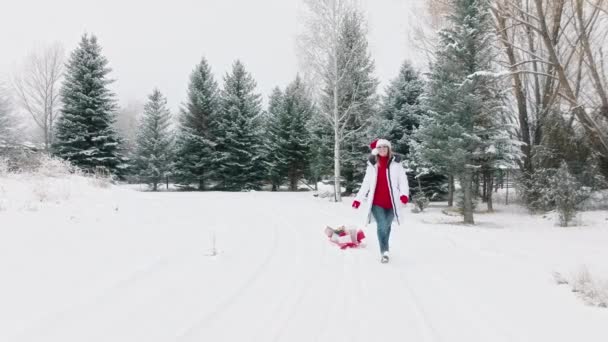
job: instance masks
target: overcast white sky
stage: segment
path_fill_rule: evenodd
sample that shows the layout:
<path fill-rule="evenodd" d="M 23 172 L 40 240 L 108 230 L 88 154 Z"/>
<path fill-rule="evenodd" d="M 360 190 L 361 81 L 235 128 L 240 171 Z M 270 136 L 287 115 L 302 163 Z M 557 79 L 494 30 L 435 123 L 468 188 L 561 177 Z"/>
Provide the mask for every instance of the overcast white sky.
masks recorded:
<path fill-rule="evenodd" d="M 2 11 L 0 22 L 0 75 L 10 76 L 29 52 L 36 47 L 56 41 L 63 45 L 67 55 L 76 45 L 84 32 L 96 34 L 113 71 L 110 76 L 117 81 L 112 85 L 122 106 L 132 101 L 143 102 L 154 86 L 159 88 L 167 97 L 171 108 L 174 112 L 184 100 L 190 72 L 203 55 L 208 59 L 219 84 L 235 59 L 241 59 L 257 81 L 258 91 L 266 98 L 275 86 L 283 87 L 295 77 L 298 67 L 295 43 L 299 14 L 303 6 L 302 0 L 175 0 L 171 1 L 141 0 L 0 0 Z M 408 37 L 412 15 L 416 15 L 424 0 L 361 0 L 361 7 L 368 17 L 370 49 L 376 64 L 376 75 L 381 81 L 381 90 L 397 73 L 400 65 L 405 58 L 420 60 L 420 53 L 411 45 Z"/>

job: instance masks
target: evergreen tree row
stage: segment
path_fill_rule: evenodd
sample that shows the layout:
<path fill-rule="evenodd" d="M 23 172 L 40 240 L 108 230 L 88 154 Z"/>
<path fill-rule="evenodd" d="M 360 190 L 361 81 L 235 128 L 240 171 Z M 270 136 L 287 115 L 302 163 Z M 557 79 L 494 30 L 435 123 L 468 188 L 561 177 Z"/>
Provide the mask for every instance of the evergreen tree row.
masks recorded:
<path fill-rule="evenodd" d="M 68 61 L 66 75 L 61 91 L 62 111 L 56 126 L 56 140 L 53 146 L 53 153 L 87 172 L 106 172 L 119 177 L 133 175 L 142 181 L 148 182 L 154 190 L 167 178 L 185 188 L 234 190 L 257 189 L 271 179 L 276 188 L 288 180 L 291 189 L 295 189 L 300 178 L 310 174 L 311 140 L 307 125 L 315 108 L 302 81 L 298 77 L 277 99 L 277 105 L 268 112 L 261 109 L 261 96 L 256 91 L 256 82 L 240 61 L 235 62 L 231 71 L 224 76 L 222 89 L 220 90 L 205 58 L 196 66 L 190 77 L 187 99 L 180 111 L 176 128 L 172 129 L 172 120 L 165 98 L 157 88 L 150 95 L 139 124 L 135 147 L 130 160 L 124 156 L 114 125 L 116 108 L 115 96 L 108 87 L 112 80 L 107 76 L 111 71 L 95 36 L 84 35 Z"/>
<path fill-rule="evenodd" d="M 270 96 L 267 111 L 261 108 L 261 95 L 257 93 L 255 80 L 240 61 L 235 62 L 219 87 L 207 61 L 203 58 L 192 71 L 187 90 L 187 97 L 174 122 L 166 104 L 166 99 L 157 88 L 150 94 L 141 117 L 133 151 L 128 159 L 114 127 L 116 107 L 115 96 L 108 87 L 112 80 L 107 76 L 111 71 L 95 36 L 84 35 L 68 61 L 65 81 L 61 91 L 63 107 L 56 128 L 55 154 L 90 172 L 106 171 L 117 176 L 136 176 L 137 180 L 148 182 L 155 191 L 161 182 L 169 181 L 183 188 L 226 190 L 232 191 L 256 189 L 269 184 L 274 191 L 285 185 L 292 191 L 304 183 L 311 187 L 333 174 L 334 158 L 333 154 L 334 138 L 333 129 L 319 113 L 323 102 L 317 104 L 313 99 L 312 91 L 299 76 L 284 89 L 276 88 Z M 408 157 L 410 150 L 409 140 L 423 113 L 420 104 L 423 83 L 414 69 L 406 63 L 398 76 L 388 88 L 386 97 L 379 101 L 376 95 L 377 80 L 373 76 L 374 65 L 368 53 L 360 20 L 354 17 L 345 22 L 341 43 L 344 51 L 357 48 L 361 51 L 348 60 L 340 60 L 347 82 L 343 83 L 341 103 L 353 114 L 345 126 L 346 137 L 342 142 L 341 162 L 347 193 L 356 191 L 361 181 L 371 140 L 378 137 L 390 139 L 394 143 L 395 151 Z M 371 119 L 377 123 L 371 129 L 364 125 Z"/>

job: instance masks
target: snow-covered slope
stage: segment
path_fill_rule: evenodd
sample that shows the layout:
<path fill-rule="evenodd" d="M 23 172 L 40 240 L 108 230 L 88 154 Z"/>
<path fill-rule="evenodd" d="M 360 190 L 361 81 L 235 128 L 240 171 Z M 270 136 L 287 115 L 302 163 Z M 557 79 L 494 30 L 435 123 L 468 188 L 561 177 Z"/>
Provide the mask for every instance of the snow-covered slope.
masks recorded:
<path fill-rule="evenodd" d="M 566 285 L 557 285 L 554 272 L 571 282 L 585 265 L 593 277 L 608 279 L 608 217 L 607 211 L 585 212 L 578 228 L 557 228 L 551 217 L 530 216 L 516 206 L 499 206 L 496 214 L 477 214 L 477 227 L 455 224 L 460 218 L 442 214 L 443 205 L 435 204 L 425 213 L 412 214 L 408 208 L 402 208 L 405 224 L 393 227 L 390 264 L 380 264 L 373 224 L 365 229 L 368 239 L 366 247 L 341 251 L 322 234 L 325 225 L 362 225 L 362 212 L 351 209 L 348 199 L 338 204 L 312 196 L 310 192 L 290 193 L 251 192 L 235 193 L 140 192 L 127 187 L 103 186 L 87 177 L 41 177 L 4 175 L 0 177 L 0 341 L 130 341 L 468 341 L 608 341 L 608 309 L 587 305 Z"/>

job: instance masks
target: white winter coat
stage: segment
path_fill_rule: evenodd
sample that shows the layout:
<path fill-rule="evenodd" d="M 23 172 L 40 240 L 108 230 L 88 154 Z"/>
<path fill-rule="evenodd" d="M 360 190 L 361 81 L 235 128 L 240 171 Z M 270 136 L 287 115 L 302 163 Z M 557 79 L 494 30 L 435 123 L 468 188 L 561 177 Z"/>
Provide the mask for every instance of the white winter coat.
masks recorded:
<path fill-rule="evenodd" d="M 400 199 L 401 194 L 409 197 L 409 187 L 407 177 L 404 169 L 401 163 L 401 157 L 394 154 L 388 163 L 387 170 L 387 178 L 389 186 L 389 191 L 395 218 L 400 225 L 398 205 L 402 205 Z M 371 223 L 371 211 L 374 195 L 376 188 L 378 167 L 375 156 L 371 155 L 368 160 L 366 172 L 360 189 L 357 194 L 355 199 L 363 204 L 363 199 L 367 198 L 367 202 L 366 206 L 367 214 L 365 224 Z"/>

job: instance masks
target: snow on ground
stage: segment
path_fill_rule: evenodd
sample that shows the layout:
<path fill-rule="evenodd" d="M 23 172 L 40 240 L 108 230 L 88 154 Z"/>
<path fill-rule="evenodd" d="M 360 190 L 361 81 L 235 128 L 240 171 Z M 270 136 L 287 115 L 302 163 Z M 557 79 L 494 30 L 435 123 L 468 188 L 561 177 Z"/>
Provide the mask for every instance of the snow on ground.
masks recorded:
<path fill-rule="evenodd" d="M 532 216 L 516 206 L 497 206 L 497 213 L 476 215 L 477 226 L 458 225 L 460 218 L 443 214 L 444 205 L 435 203 L 424 213 L 412 214 L 409 206 L 401 209 L 404 224 L 393 227 L 390 264 L 381 264 L 373 225 L 364 229 L 369 239 L 365 248 L 341 250 L 328 242 L 322 231 L 326 225 L 360 225 L 364 213 L 352 209 L 348 198 L 336 204 L 307 192 L 239 192 L 141 192 L 127 186 L 100 187 L 101 182 L 82 177 L 40 177 L 12 175 L 0 176 L 0 341 L 132 341 L 385 341 L 389 340 L 422 341 L 608 341 L 608 309 L 587 305 L 565 285 L 557 285 L 553 273 L 574 276 L 583 265 L 596 277 L 608 280 L 608 211 L 584 212 L 581 218 L 582 227 L 556 228 L 552 216 Z M 214 239 L 218 254 L 212 257 Z"/>

